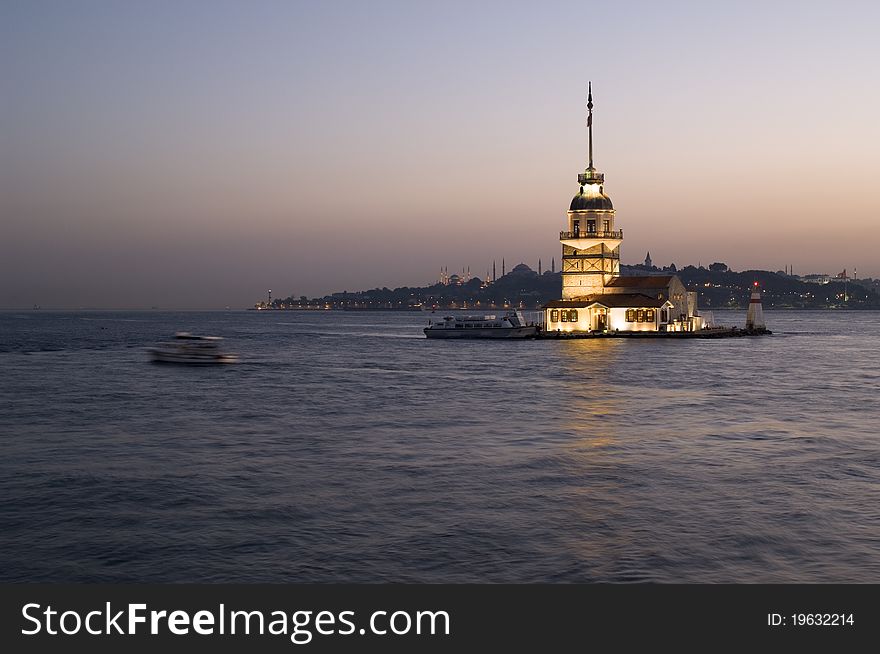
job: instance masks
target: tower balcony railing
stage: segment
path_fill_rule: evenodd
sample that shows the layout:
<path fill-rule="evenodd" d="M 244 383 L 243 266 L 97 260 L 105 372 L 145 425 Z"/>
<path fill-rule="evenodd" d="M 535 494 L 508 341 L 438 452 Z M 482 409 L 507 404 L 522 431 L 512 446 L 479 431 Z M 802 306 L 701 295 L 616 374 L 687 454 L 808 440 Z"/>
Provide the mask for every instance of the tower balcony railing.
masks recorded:
<path fill-rule="evenodd" d="M 590 231 L 580 230 L 578 231 L 564 231 L 560 232 L 560 240 L 577 239 L 623 239 L 623 230 L 611 231 Z"/>

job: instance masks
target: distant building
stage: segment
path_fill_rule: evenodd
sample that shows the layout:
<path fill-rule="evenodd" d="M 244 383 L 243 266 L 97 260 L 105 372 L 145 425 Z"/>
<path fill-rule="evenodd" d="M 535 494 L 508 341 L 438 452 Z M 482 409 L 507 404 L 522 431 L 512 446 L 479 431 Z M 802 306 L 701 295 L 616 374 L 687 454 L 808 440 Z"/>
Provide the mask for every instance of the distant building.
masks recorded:
<path fill-rule="evenodd" d="M 831 275 L 825 274 L 807 274 L 809 275 L 800 276 L 796 277 L 799 281 L 807 283 L 822 284 L 826 284 L 830 283 L 833 279 Z"/>
<path fill-rule="evenodd" d="M 519 263 L 511 270 L 510 275 L 534 275 L 535 273 L 527 264 L 523 263 Z"/>
<path fill-rule="evenodd" d="M 470 281 L 471 277 L 470 271 L 470 267 L 463 268 L 461 274 L 456 274 L 448 275 L 448 266 L 441 267 L 441 268 L 439 283 L 446 286 L 453 285 L 461 285 Z"/>
<path fill-rule="evenodd" d="M 645 260 L 644 265 L 647 268 L 651 268 L 653 267 L 653 263 L 650 254 L 648 250 Z"/>
<path fill-rule="evenodd" d="M 585 171 L 577 176 L 581 188 L 571 202 L 568 214 L 568 230 L 560 233 L 562 248 L 562 299 L 545 304 L 545 326 L 548 331 L 688 331 L 702 328 L 703 324 L 697 310 L 696 292 L 688 292 L 677 275 L 620 276 L 620 250 L 624 231 L 615 229 L 615 212 L 611 199 L 604 191 L 604 174 L 597 171 L 593 164 L 592 125 L 592 97 L 590 88 L 588 99 L 589 164 Z M 650 264 L 650 255 L 645 263 Z"/>

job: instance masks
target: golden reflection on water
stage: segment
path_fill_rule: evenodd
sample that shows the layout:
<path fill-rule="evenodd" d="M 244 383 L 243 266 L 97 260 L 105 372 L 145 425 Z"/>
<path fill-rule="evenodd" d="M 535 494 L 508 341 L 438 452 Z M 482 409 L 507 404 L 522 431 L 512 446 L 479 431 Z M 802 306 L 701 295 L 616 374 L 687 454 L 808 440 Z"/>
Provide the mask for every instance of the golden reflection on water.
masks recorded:
<path fill-rule="evenodd" d="M 559 421 L 560 426 L 571 434 L 572 438 L 565 445 L 565 449 L 571 452 L 593 452 L 606 449 L 615 443 L 617 419 L 623 408 L 617 393 L 609 392 L 613 383 L 615 366 L 622 343 L 613 339 L 578 339 L 561 342 L 561 357 L 560 373 L 564 377 L 566 393 L 565 400 L 562 404 L 563 412 Z"/>
<path fill-rule="evenodd" d="M 614 471 L 619 465 L 617 449 L 620 425 L 627 409 L 625 396 L 615 388 L 622 342 L 611 339 L 581 339 L 560 342 L 558 371 L 563 378 L 565 401 L 559 404 L 558 423 L 566 438 L 560 442 L 558 453 L 563 460 L 567 475 L 571 481 L 567 489 L 568 501 L 560 502 L 557 520 L 566 525 L 570 535 L 558 544 L 565 550 L 576 574 L 584 574 L 596 560 L 615 560 L 622 547 L 615 536 L 599 539 L 594 536 L 597 530 L 607 532 L 603 525 L 620 517 L 621 507 L 617 504 L 623 496 L 618 476 Z"/>

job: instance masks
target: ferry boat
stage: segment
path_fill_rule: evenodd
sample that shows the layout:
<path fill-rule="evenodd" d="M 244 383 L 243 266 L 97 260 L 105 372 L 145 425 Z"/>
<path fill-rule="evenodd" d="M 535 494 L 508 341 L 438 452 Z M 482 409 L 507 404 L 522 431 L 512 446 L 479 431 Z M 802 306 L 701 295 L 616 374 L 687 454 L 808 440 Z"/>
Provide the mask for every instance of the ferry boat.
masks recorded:
<path fill-rule="evenodd" d="M 219 345 L 223 337 L 194 335 L 188 332 L 176 332 L 174 340 L 150 349 L 152 362 L 161 363 L 192 364 L 225 364 L 238 362 L 237 354 L 226 353 L 221 350 Z"/>
<path fill-rule="evenodd" d="M 533 338 L 537 336 L 538 328 L 537 324 L 527 322 L 520 311 L 514 311 L 507 314 L 500 318 L 495 315 L 473 316 L 445 316 L 442 321 L 435 322 L 430 321 L 428 326 L 423 330 L 427 338 Z"/>

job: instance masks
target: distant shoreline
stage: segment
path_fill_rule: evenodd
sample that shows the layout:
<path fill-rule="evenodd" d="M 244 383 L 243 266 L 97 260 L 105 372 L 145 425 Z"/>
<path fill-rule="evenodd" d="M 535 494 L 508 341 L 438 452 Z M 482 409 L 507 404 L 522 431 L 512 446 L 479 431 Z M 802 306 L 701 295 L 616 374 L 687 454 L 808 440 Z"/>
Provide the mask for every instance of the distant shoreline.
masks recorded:
<path fill-rule="evenodd" d="M 256 309 L 252 307 L 200 309 L 188 308 L 122 308 L 47 308 L 36 309 L 28 308 L 0 308 L 1 313 L 27 313 L 31 314 L 50 313 L 94 313 L 127 312 L 152 313 L 225 313 L 251 312 L 255 313 L 304 312 L 353 312 L 376 313 L 435 313 L 443 311 L 456 312 L 492 312 L 513 310 L 516 308 L 490 307 L 468 307 L 464 308 L 438 307 L 434 310 L 395 308 L 350 308 L 342 307 L 320 308 L 288 308 Z M 878 307 L 807 307 L 765 307 L 763 311 L 798 312 L 861 312 L 880 311 Z M 747 306 L 731 307 L 701 309 L 702 313 L 728 311 L 745 311 Z M 541 307 L 527 307 L 519 309 L 525 311 L 538 311 Z"/>

